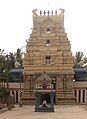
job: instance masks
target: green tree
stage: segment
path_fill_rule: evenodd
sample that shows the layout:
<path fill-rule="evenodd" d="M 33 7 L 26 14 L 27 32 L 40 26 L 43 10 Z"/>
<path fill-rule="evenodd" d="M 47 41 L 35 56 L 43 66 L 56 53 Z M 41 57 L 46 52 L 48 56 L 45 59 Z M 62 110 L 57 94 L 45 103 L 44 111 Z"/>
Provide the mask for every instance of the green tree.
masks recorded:
<path fill-rule="evenodd" d="M 5 66 L 5 55 L 4 50 L 1 50 L 0 48 L 0 75 L 3 71 Z"/>
<path fill-rule="evenodd" d="M 11 72 L 9 71 L 11 70 L 5 69 L 4 70 L 1 76 L 2 77 L 4 78 L 2 79 L 6 79 L 3 81 L 9 83 L 9 81 L 13 81 L 13 76 Z"/>
<path fill-rule="evenodd" d="M 3 104 L 4 106 L 4 103 L 5 99 L 9 97 L 10 95 L 9 90 L 3 87 L 0 87 L 0 97 L 1 101 Z"/>
<path fill-rule="evenodd" d="M 5 60 L 6 60 L 5 64 L 6 62 L 6 66 L 9 70 L 15 67 L 15 58 L 14 54 L 10 52 L 11 53 L 7 54 Z"/>
<path fill-rule="evenodd" d="M 3 52 L 5 51 L 0 49 L 0 76 L 1 78 L 0 79 L 2 79 L 1 82 L 3 82 L 4 80 L 4 82 L 8 81 L 8 82 L 12 80 L 13 79 L 12 75 L 10 71 L 10 69 L 14 67 L 15 59 L 13 53 L 9 53 L 9 55 Z"/>
<path fill-rule="evenodd" d="M 22 66 L 22 53 L 20 48 L 18 48 L 16 54 L 16 61 L 18 61 L 20 65 L 21 68 Z"/>
<path fill-rule="evenodd" d="M 83 58 L 84 64 L 86 64 L 87 67 L 87 57 L 86 56 Z"/>
<path fill-rule="evenodd" d="M 83 52 L 80 51 L 76 52 L 76 53 L 74 57 L 74 66 L 79 65 L 79 66 L 83 65 L 84 60 L 82 59 L 84 59 L 84 55 Z"/>

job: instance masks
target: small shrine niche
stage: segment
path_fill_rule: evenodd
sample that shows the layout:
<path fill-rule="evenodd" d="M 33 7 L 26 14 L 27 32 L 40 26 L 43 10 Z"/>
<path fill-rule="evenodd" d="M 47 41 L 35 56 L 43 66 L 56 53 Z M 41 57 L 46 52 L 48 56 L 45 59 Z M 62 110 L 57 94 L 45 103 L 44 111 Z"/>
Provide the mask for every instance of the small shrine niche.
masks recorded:
<path fill-rule="evenodd" d="M 36 98 L 35 103 L 35 111 L 38 112 L 54 112 L 54 90 L 53 89 L 52 80 L 49 76 L 44 73 L 44 74 L 39 77 L 38 78 L 36 83 L 35 92 L 35 100 Z"/>
<path fill-rule="evenodd" d="M 48 28 L 47 30 L 47 34 L 50 34 L 50 30 Z"/>

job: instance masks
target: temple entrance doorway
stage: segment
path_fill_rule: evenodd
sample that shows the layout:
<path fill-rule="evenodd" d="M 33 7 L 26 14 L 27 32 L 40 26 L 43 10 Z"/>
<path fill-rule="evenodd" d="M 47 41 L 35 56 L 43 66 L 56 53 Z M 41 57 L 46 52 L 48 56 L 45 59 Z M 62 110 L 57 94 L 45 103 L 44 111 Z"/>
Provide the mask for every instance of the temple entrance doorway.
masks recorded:
<path fill-rule="evenodd" d="M 46 101 L 49 105 L 51 101 L 50 100 L 50 95 L 48 94 L 41 94 L 41 103 L 42 105 L 43 101 Z"/>
<path fill-rule="evenodd" d="M 47 94 L 41 94 L 40 104 L 44 103 L 42 102 L 45 101 L 46 101 L 48 105 L 49 104 L 51 103 L 50 94 L 46 93 Z M 54 105 L 56 103 L 55 98 L 55 92 L 54 95 Z"/>

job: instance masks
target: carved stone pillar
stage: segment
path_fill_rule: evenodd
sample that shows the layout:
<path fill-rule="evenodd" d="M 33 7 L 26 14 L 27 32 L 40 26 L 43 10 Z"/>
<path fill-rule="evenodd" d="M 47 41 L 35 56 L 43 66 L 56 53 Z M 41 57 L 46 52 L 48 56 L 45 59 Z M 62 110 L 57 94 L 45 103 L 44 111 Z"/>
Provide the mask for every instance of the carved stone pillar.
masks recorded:
<path fill-rule="evenodd" d="M 51 93 L 50 95 L 51 103 L 50 107 L 53 108 L 54 108 L 54 93 Z"/>
<path fill-rule="evenodd" d="M 23 75 L 23 79 L 24 87 L 22 88 L 27 89 L 29 89 L 28 84 L 29 84 L 28 79 L 28 75 Z"/>
<path fill-rule="evenodd" d="M 22 104 L 34 104 L 35 101 L 34 90 L 33 77 L 29 75 L 24 75 L 24 84 L 23 93 L 21 98 Z"/>
<path fill-rule="evenodd" d="M 35 95 L 35 109 L 39 107 L 40 103 L 40 93 L 36 92 Z"/>
<path fill-rule="evenodd" d="M 58 89 L 57 96 L 58 101 L 57 99 L 57 104 L 71 104 L 75 102 L 75 99 L 73 91 L 73 85 L 72 85 L 73 83 L 72 78 L 72 73 L 71 75 L 69 74 L 61 74 L 59 77 L 58 82 L 58 87 L 59 85 Z"/>

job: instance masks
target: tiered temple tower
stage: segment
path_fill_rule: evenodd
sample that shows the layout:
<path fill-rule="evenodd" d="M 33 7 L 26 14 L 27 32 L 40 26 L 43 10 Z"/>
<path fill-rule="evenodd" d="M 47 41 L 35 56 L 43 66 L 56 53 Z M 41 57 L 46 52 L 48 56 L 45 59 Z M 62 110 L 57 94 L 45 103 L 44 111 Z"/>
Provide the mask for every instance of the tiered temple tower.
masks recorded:
<path fill-rule="evenodd" d="M 21 100 L 23 104 L 34 104 L 35 100 L 34 90 L 35 86 L 36 83 L 38 79 L 45 71 L 46 75 L 49 75 L 52 80 L 52 83 L 54 87 L 55 93 L 55 101 L 54 99 L 55 104 L 69 104 L 74 102 L 75 98 L 74 99 L 73 88 L 73 73 L 74 75 L 73 66 L 73 60 L 72 55 L 70 42 L 67 37 L 67 34 L 65 33 L 64 24 L 64 9 L 60 9 L 60 13 L 58 15 L 57 11 L 40 11 L 40 14 L 37 14 L 37 10 L 34 10 L 32 11 L 33 15 L 33 30 L 27 42 L 26 51 L 25 56 L 23 61 L 24 71 L 23 77 L 24 83 L 24 88 Z"/>

